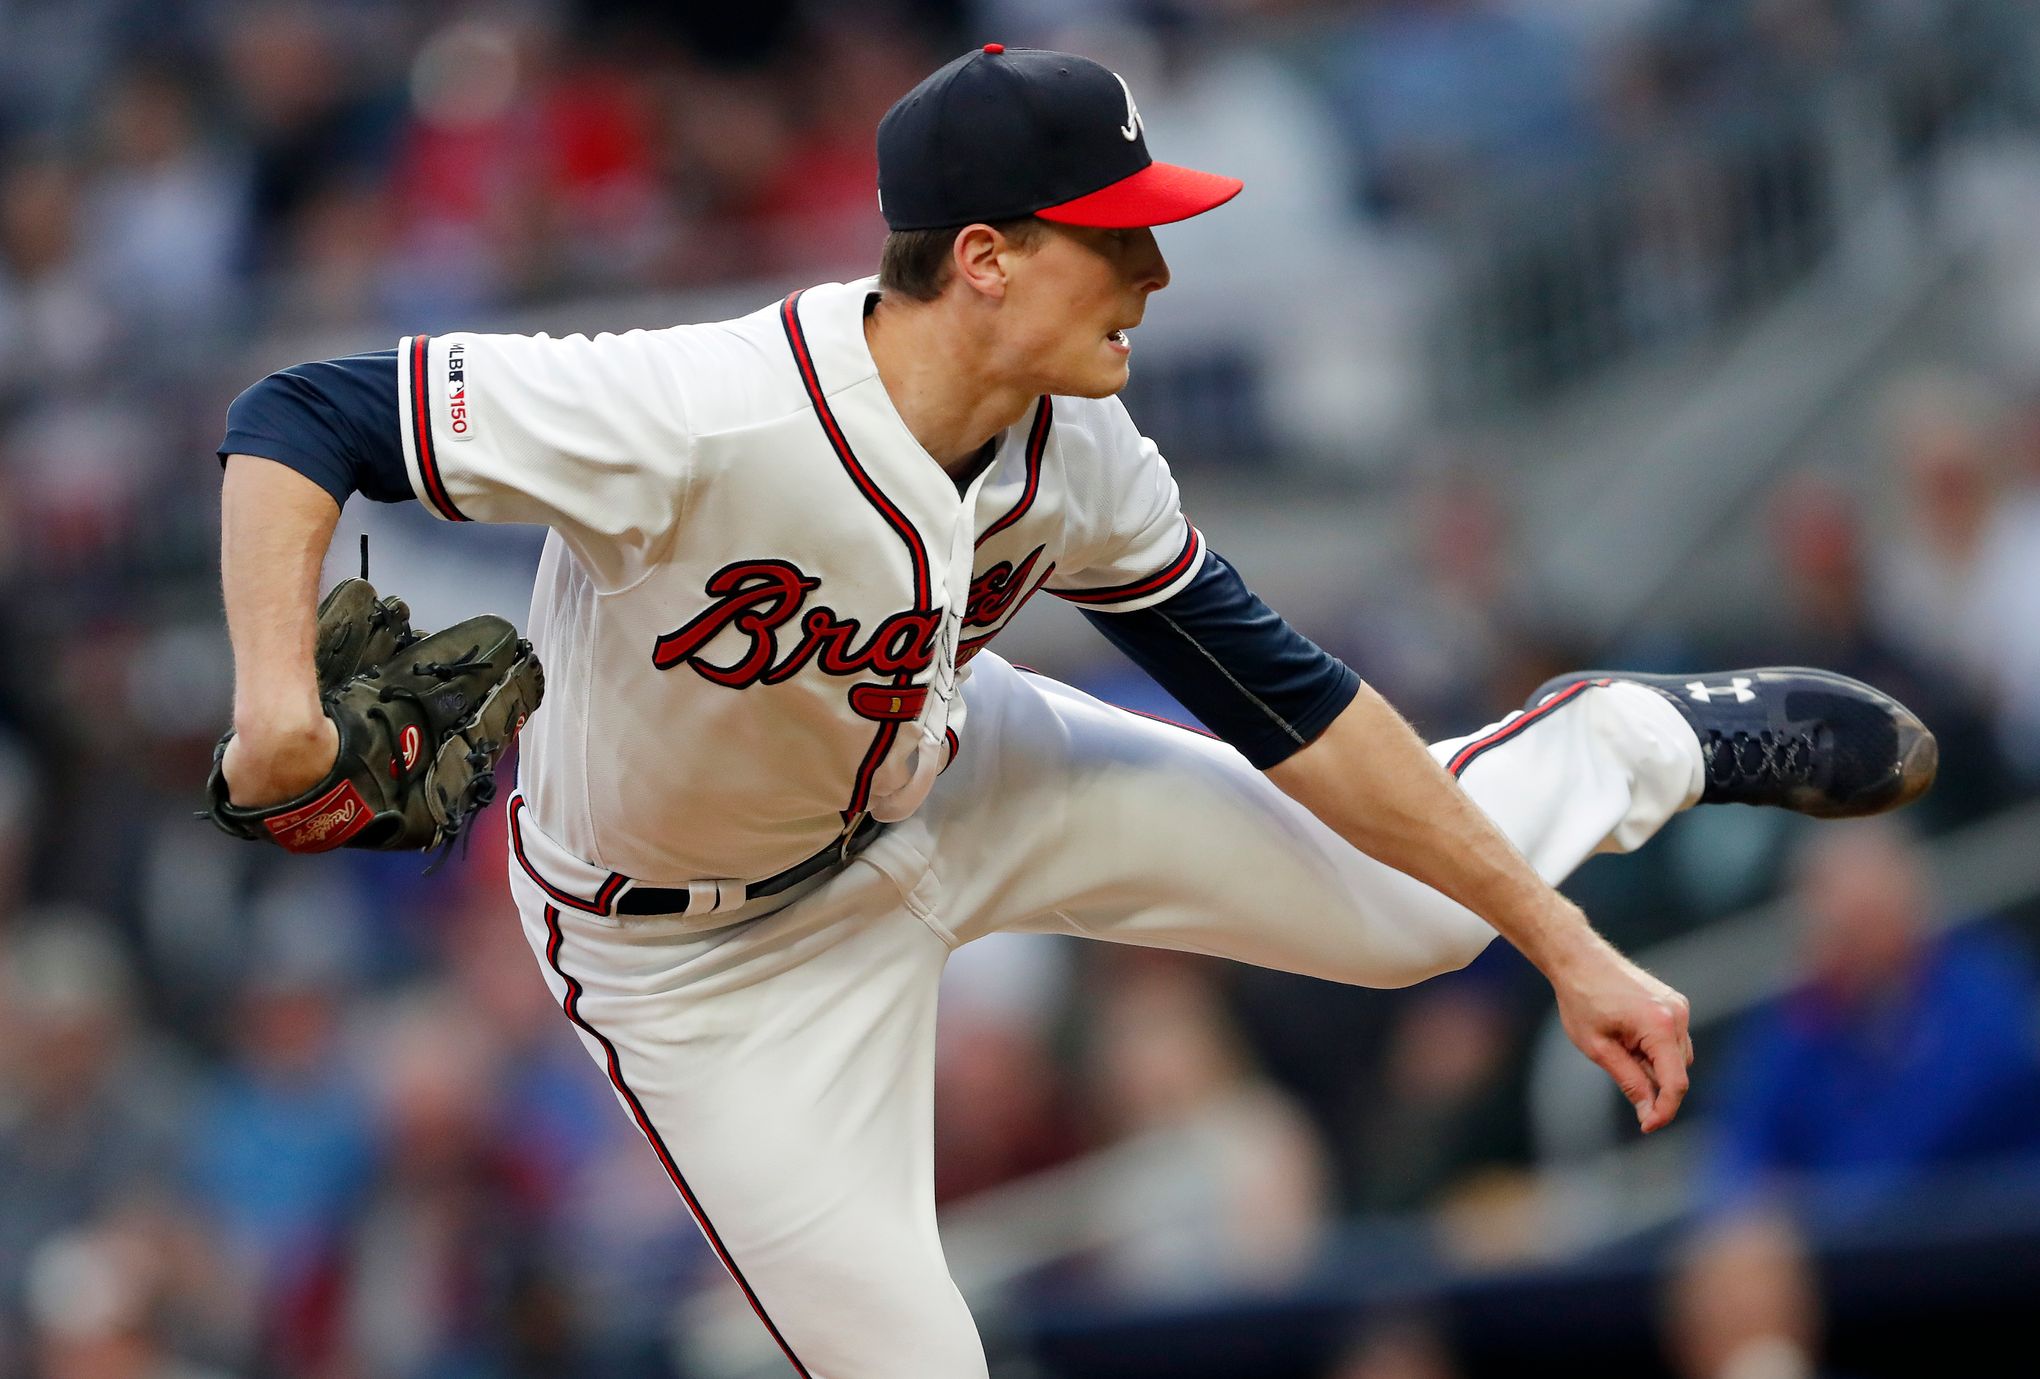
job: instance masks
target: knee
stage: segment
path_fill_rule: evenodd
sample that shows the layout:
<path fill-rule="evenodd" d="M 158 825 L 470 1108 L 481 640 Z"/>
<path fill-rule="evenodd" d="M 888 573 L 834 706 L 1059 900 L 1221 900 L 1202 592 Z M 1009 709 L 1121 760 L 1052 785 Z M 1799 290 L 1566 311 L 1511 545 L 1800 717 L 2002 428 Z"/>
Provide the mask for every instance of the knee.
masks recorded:
<path fill-rule="evenodd" d="M 1438 956 L 1436 968 L 1428 976 L 1438 976 L 1465 968 L 1483 953 L 1496 937 L 1496 931 L 1484 922 L 1469 916 L 1469 923 L 1457 927 L 1447 938 Z"/>
<path fill-rule="evenodd" d="M 1465 968 L 1481 954 L 1497 936 L 1492 928 L 1469 913 L 1455 917 L 1456 922 L 1439 924 L 1424 936 L 1423 942 L 1412 944 L 1406 955 L 1406 961 L 1391 980 L 1372 984 L 1390 987 L 1406 987 Z"/>

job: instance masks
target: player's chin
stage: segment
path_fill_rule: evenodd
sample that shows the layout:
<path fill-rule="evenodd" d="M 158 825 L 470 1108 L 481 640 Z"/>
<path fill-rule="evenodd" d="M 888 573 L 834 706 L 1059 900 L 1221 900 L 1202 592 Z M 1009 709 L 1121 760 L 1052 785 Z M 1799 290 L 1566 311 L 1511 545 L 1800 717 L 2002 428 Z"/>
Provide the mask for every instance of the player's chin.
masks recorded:
<path fill-rule="evenodd" d="M 1126 387 L 1130 377 L 1130 367 L 1124 355 L 1117 355 L 1080 370 L 1071 370 L 1062 385 L 1052 390 L 1056 395 L 1101 399 L 1116 395 Z"/>

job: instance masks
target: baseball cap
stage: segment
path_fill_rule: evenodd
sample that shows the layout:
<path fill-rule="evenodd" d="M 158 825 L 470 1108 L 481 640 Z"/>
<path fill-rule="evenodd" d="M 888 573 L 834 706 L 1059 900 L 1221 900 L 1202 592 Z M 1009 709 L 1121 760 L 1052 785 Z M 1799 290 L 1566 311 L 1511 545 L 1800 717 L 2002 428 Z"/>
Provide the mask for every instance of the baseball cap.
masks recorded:
<path fill-rule="evenodd" d="M 1152 226 L 1185 219 L 1221 205 L 1242 190 L 1240 179 L 1154 161 L 1146 148 L 1144 123 L 1124 79 L 1097 62 L 1072 54 L 992 43 L 947 63 L 899 100 L 880 122 L 877 135 L 881 210 L 892 231 L 932 229 L 1033 216 L 1066 224 L 1114 228 Z"/>

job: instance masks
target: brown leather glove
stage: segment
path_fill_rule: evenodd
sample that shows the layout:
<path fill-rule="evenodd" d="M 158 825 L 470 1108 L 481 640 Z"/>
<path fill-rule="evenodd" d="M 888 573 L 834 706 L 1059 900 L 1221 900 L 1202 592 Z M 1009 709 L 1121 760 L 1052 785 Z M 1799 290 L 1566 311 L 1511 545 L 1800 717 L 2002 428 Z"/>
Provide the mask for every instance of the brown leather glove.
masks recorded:
<path fill-rule="evenodd" d="M 342 846 L 384 849 L 427 849 L 453 841 L 496 793 L 494 768 L 543 696 L 543 669 L 510 622 L 493 614 L 474 617 L 436 633 L 420 635 L 409 627 L 408 609 L 399 598 L 380 599 L 366 581 L 350 578 L 322 600 L 315 657 L 323 707 L 339 733 L 339 754 L 330 774 L 296 799 L 255 809 L 231 804 L 220 765 L 228 738 L 221 739 L 207 785 L 207 815 L 224 831 L 238 838 L 273 842 L 292 852 L 319 852 Z"/>

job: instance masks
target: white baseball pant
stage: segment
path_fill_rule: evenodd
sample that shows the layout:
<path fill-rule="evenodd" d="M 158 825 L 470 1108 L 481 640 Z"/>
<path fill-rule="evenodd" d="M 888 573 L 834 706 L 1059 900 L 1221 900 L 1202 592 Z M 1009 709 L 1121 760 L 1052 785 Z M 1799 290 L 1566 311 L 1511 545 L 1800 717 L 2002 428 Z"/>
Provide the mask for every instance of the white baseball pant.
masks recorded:
<path fill-rule="evenodd" d="M 604 873 L 574 864 L 524 822 L 527 867 L 512 857 L 512 889 L 547 982 L 795 1372 L 813 1379 L 984 1379 L 985 1360 L 973 1322 L 944 1264 L 931 1187 L 936 990 L 949 951 L 993 930 L 1060 933 L 1209 954 L 1358 985 L 1395 988 L 1465 966 L 1494 932 L 1455 902 L 1355 850 L 1223 743 L 1127 712 L 985 654 L 972 665 L 969 738 L 925 806 L 816 889 L 760 919 L 607 917 L 565 901 L 594 895 Z M 1585 688 L 1431 750 L 1546 879 L 1557 882 L 1593 852 L 1635 849 L 1700 793 L 1702 766 L 1692 731 L 1664 699 L 1634 685 Z"/>

